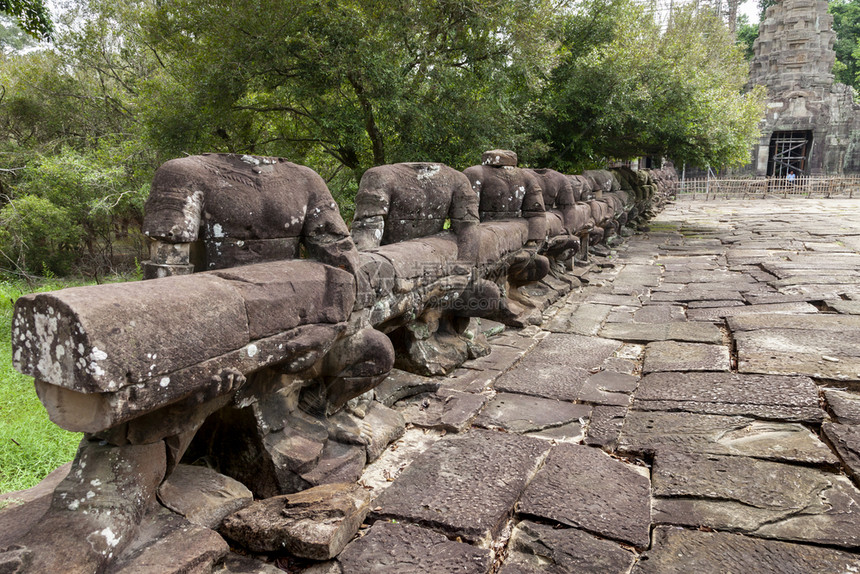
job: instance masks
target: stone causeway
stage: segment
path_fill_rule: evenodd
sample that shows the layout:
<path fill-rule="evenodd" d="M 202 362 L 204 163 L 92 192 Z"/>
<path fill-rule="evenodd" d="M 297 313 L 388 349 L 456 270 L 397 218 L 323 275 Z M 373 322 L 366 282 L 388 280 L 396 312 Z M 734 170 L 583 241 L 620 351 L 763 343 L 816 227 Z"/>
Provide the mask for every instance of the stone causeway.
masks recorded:
<path fill-rule="evenodd" d="M 405 433 L 368 438 L 378 448 L 356 481 L 348 484 L 324 484 L 295 494 L 255 500 L 241 485 L 205 468 L 181 464 L 158 490 L 158 500 L 176 513 L 152 522 L 160 530 L 110 571 L 333 574 L 377 573 L 761 573 L 860 573 L 860 203 L 851 200 L 773 199 L 672 203 L 626 241 L 568 273 L 579 279 L 571 292 L 542 310 L 540 323 L 514 328 L 482 318 L 476 323 L 493 351 L 467 361 L 447 375 L 424 376 L 395 369 L 376 388 L 361 434 L 385 434 L 391 410 L 405 422 Z M 40 519 L 69 465 L 32 490 L 5 496 L 29 502 L 0 511 L 0 572 L 27 563 L 13 534 Z M 315 522 L 320 546 L 308 541 L 306 520 Z M 292 444 L 300 454 L 304 435 L 296 434 Z"/>

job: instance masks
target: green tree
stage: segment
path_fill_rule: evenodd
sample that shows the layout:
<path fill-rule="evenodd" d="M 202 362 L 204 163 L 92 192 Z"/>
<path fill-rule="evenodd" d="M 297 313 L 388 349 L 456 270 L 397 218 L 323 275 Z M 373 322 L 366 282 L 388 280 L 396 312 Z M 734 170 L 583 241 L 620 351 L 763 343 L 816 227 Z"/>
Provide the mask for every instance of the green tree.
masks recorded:
<path fill-rule="evenodd" d="M 749 61 L 754 57 L 754 43 L 759 35 L 759 24 L 750 24 L 746 15 L 741 15 L 738 21 L 737 34 L 737 43 L 743 51 L 745 59 Z"/>
<path fill-rule="evenodd" d="M 42 0 L 0 0 L 0 11 L 15 18 L 21 29 L 34 37 L 47 40 L 51 39 L 54 30 L 49 11 Z"/>
<path fill-rule="evenodd" d="M 836 55 L 837 63 L 834 67 L 834 73 L 836 81 L 849 85 L 860 91 L 860 80 L 858 76 L 860 72 L 860 53 L 857 48 L 860 41 L 860 0 L 830 0 L 829 10 L 833 17 L 833 29 L 837 36 L 834 48 Z"/>
<path fill-rule="evenodd" d="M 473 162 L 477 151 L 489 145 L 509 145 L 522 138 L 516 111 L 551 64 L 552 47 L 546 40 L 556 5 L 544 0 L 381 1 L 377 0 L 334 1 L 298 0 L 284 11 L 280 2 L 247 0 L 235 2 L 227 13 L 196 2 L 168 0 L 152 12 L 147 28 L 155 46 L 171 61 L 166 67 L 175 82 L 171 91 L 161 93 L 183 109 L 196 109 L 193 125 L 161 121 L 154 113 L 146 118 L 155 139 L 175 149 L 197 149 L 203 142 L 222 150 L 264 153 L 279 152 L 298 158 L 327 156 L 357 177 L 369 166 L 406 160 L 431 159 L 458 165 Z"/>
<path fill-rule="evenodd" d="M 624 159 L 641 155 L 665 156 L 681 162 L 704 166 L 742 164 L 748 160 L 749 146 L 757 136 L 757 123 L 763 108 L 763 96 L 759 90 L 746 94 L 741 93 L 747 78 L 747 66 L 729 30 L 713 13 L 690 6 L 675 10 L 666 30 L 636 4 L 620 0 L 613 3 L 614 15 L 605 10 L 596 15 L 589 11 L 572 14 L 564 44 L 573 48 L 563 53 L 559 66 L 553 72 L 547 94 L 548 105 L 542 119 L 550 151 L 539 161 L 569 171 L 611 158 Z M 583 45 L 582 25 L 596 31 Z M 596 23 L 605 18 L 603 27 Z"/>

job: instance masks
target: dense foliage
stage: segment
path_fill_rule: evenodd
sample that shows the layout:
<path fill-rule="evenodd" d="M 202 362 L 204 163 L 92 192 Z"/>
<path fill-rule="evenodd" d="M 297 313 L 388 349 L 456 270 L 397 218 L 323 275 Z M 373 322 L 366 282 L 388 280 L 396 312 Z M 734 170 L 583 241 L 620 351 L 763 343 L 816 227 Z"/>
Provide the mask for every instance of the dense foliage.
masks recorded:
<path fill-rule="evenodd" d="M 834 19 L 833 28 L 837 36 L 834 48 L 837 60 L 834 66 L 834 73 L 837 81 L 851 86 L 860 91 L 860 0 L 831 0 L 829 10 Z"/>
<path fill-rule="evenodd" d="M 525 162 L 572 171 L 591 165 L 648 154 L 704 165 L 734 164 L 746 159 L 760 109 L 758 94 L 740 95 L 747 69 L 725 24 L 693 6 L 676 9 L 668 26 L 630 0 L 296 0 L 288 4 L 267 0 L 236 0 L 216 5 L 185 0 L 79 0 L 57 20 L 49 48 L 20 50 L 9 33 L 0 58 L 0 268 L 19 274 L 107 273 L 116 262 L 145 258 L 144 244 L 135 233 L 153 172 L 160 163 L 177 155 L 214 151 L 276 155 L 313 167 L 324 177 L 348 216 L 358 179 L 372 165 L 405 161 L 441 161 L 461 169 L 476 162 L 482 149 L 513 147 Z"/>

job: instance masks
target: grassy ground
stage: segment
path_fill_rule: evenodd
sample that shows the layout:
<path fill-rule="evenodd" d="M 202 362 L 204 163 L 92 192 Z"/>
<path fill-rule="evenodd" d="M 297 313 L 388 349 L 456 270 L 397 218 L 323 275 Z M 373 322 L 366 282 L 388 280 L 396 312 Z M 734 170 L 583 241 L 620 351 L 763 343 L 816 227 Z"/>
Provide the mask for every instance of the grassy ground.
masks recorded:
<path fill-rule="evenodd" d="M 32 378 L 20 374 L 12 367 L 11 334 L 11 322 L 14 300 L 26 293 L 33 291 L 47 291 L 85 283 L 81 281 L 49 280 L 34 290 L 21 283 L 0 280 L 0 494 L 33 486 L 58 466 L 72 459 L 82 435 L 65 431 L 52 423 L 35 392 Z"/>

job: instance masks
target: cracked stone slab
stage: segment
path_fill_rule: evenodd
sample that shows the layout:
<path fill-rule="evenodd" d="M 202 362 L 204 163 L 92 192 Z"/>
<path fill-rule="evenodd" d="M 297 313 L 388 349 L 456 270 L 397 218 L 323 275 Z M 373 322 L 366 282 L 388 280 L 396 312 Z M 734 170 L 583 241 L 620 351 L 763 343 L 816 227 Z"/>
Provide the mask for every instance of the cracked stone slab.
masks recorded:
<path fill-rule="evenodd" d="M 486 428 L 497 428 L 516 433 L 534 432 L 571 423 L 575 421 L 583 421 L 588 418 L 592 407 L 586 405 L 513 393 L 505 393 L 499 392 L 486 406 L 474 421 L 474 425 Z"/>
<path fill-rule="evenodd" d="M 445 437 L 435 443 L 407 467 L 402 473 L 374 502 L 373 516 L 378 519 L 415 523 L 484 547 L 500 532 L 519 498 L 551 446 L 547 441 L 515 434 L 490 431 L 473 430 L 459 435 Z"/>
<path fill-rule="evenodd" d="M 819 378 L 853 381 L 860 380 L 860 332 L 856 331 L 839 332 L 835 331 L 789 329 L 767 329 L 763 330 L 736 332 L 734 337 L 738 353 L 738 371 L 745 373 L 804 375 Z"/>
<path fill-rule="evenodd" d="M 860 479 L 860 426 L 834 423 L 823 423 L 822 430 L 826 438 L 835 449 L 837 453 L 844 463 L 849 474 L 857 480 Z"/>
<path fill-rule="evenodd" d="M 696 343 L 689 343 L 670 341 L 657 341 L 646 344 L 643 373 L 662 371 L 729 371 L 731 365 L 728 347 L 721 345 L 715 345 Z"/>
<path fill-rule="evenodd" d="M 826 414 L 819 404 L 818 386 L 808 377 L 799 377 L 764 375 L 749 375 L 716 372 L 712 373 L 652 373 L 642 379 L 635 394 L 633 409 L 652 411 L 681 411 L 694 413 L 720 415 L 739 415 L 766 419 L 818 423 L 825 419 Z"/>
<path fill-rule="evenodd" d="M 601 574 L 626 574 L 635 560 L 635 555 L 614 542 L 598 538 L 575 528 L 558 529 L 552 526 L 529 521 L 521 521 L 513 530 L 508 547 L 509 551 L 508 556 L 498 574 L 524 574 L 529 573 L 566 574 L 571 572 Z"/>
<path fill-rule="evenodd" d="M 598 447 L 608 452 L 614 451 L 628 411 L 626 407 L 598 405 L 592 410 L 584 443 L 589 446 Z"/>
<path fill-rule="evenodd" d="M 422 376 L 397 369 L 392 369 L 388 376 L 378 385 L 373 390 L 374 398 L 387 407 L 404 398 L 427 392 L 435 392 L 440 386 L 440 379 Z"/>
<path fill-rule="evenodd" d="M 762 537 L 853 548 L 860 545 L 860 492 L 845 476 L 812 468 L 742 457 L 665 452 L 657 456 L 653 467 L 654 507 L 654 522 L 698 527 L 703 526 L 723 530 L 738 530 Z"/>
<path fill-rule="evenodd" d="M 633 467 L 611 457 L 601 450 L 581 445 L 562 444 L 553 448 L 541 469 L 524 492 L 518 508 L 520 514 L 554 521 L 638 547 L 648 547 L 651 519 L 650 480 Z"/>
<path fill-rule="evenodd" d="M 209 572 L 230 551 L 227 542 L 213 530 L 190 523 L 180 516 L 162 507 L 141 519 L 135 539 L 111 566 L 110 571 L 118 574 L 190 572 Z M 69 563 L 69 572 L 77 570 Z"/>
<path fill-rule="evenodd" d="M 395 404 L 395 408 L 400 412 L 406 422 L 415 426 L 457 432 L 464 430 L 478 414 L 487 402 L 488 396 L 484 394 L 465 392 L 452 389 L 442 388 L 434 394 L 427 393 L 411 397 Z"/>
<path fill-rule="evenodd" d="M 716 321 L 723 318 L 730 317 L 780 313 L 792 316 L 800 314 L 818 314 L 817 308 L 806 302 L 796 302 L 794 303 L 782 303 L 705 308 L 688 309 L 687 318 L 691 321 Z"/>
<path fill-rule="evenodd" d="M 257 501 L 225 519 L 222 530 L 226 536 L 253 552 L 275 552 L 285 550 L 296 556 L 318 560 L 327 560 L 337 555 L 356 534 L 369 510 L 370 494 L 359 485 L 342 483 L 318 486 L 297 493 L 272 497 Z"/>
<path fill-rule="evenodd" d="M 674 341 L 718 344 L 722 343 L 723 337 L 722 331 L 715 325 L 704 323 L 670 322 L 668 323 L 608 323 L 600 329 L 599 334 L 604 337 L 626 341 L 644 342 L 663 341 Z"/>
<path fill-rule="evenodd" d="M 860 559 L 857 555 L 835 549 L 770 540 L 757 539 L 741 535 L 721 532 L 704 532 L 664 526 L 657 526 L 654 531 L 654 543 L 652 548 L 645 553 L 633 569 L 633 574 L 688 574 L 694 572 L 698 574 L 748 573 L 763 574 L 831 574 L 837 572 L 846 573 L 860 571 Z"/>
<path fill-rule="evenodd" d="M 638 454 L 652 454 L 670 451 L 746 456 L 764 459 L 811 464 L 838 464 L 838 459 L 820 439 L 802 424 L 794 423 L 759 421 L 749 417 L 711 415 L 677 412 L 640 411 L 630 410 L 625 418 L 617 447 L 619 452 Z"/>
<path fill-rule="evenodd" d="M 421 572 L 433 573 L 454 572 L 466 574 L 487 574 L 491 565 L 490 551 L 467 544 L 448 540 L 444 535 L 416 525 L 387 523 L 377 521 L 365 535 L 351 542 L 337 558 L 344 574 L 370 574 L 374 572 L 382 572 L 396 574 L 407 574 Z"/>
<path fill-rule="evenodd" d="M 589 376 L 578 392 L 577 401 L 596 404 L 620 406 L 627 407 L 630 401 L 630 394 L 638 387 L 639 377 L 609 370 L 604 370 Z"/>
<path fill-rule="evenodd" d="M 852 315 L 860 315 L 860 302 L 856 301 L 846 301 L 839 299 L 832 299 L 825 301 L 828 307 L 841 314 Z"/>
<path fill-rule="evenodd" d="M 461 368 L 456 370 L 441 380 L 441 388 L 473 393 L 480 393 L 490 388 L 496 380 L 503 373 L 500 371 L 487 369 L 479 370 Z"/>
<path fill-rule="evenodd" d="M 560 443 L 581 444 L 584 435 L 583 424 L 578 421 L 556 427 L 552 427 L 541 431 L 525 433 L 529 436 Z"/>
<path fill-rule="evenodd" d="M 546 329 L 555 333 L 561 333 L 585 335 L 596 335 L 600 327 L 606 319 L 612 309 L 609 305 L 589 303 L 580 303 L 573 309 L 563 309 L 552 319 Z"/>
<path fill-rule="evenodd" d="M 206 467 L 179 464 L 170 475 L 159 487 L 157 492 L 159 500 L 163 505 L 186 518 L 190 523 L 216 530 L 225 517 L 253 503 L 253 493 L 241 483 Z"/>
<path fill-rule="evenodd" d="M 825 399 L 830 409 L 836 418 L 836 422 L 853 425 L 860 424 L 860 394 L 837 389 L 828 388 L 824 390 Z"/>

